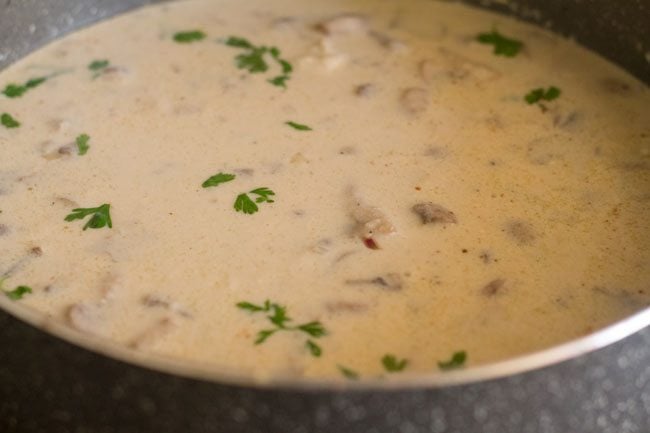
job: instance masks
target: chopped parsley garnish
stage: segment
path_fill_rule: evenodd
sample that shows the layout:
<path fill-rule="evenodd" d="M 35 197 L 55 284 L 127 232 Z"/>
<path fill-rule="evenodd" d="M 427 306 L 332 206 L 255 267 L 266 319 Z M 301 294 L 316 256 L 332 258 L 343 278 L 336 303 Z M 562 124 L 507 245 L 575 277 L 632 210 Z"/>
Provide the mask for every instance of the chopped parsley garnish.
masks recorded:
<path fill-rule="evenodd" d="M 234 209 L 238 212 L 242 212 L 246 214 L 255 214 L 259 209 L 257 203 L 274 203 L 274 201 L 271 197 L 275 195 L 273 191 L 265 187 L 261 187 L 250 191 L 247 193 L 243 193 L 238 195 L 234 204 Z M 256 195 L 258 197 L 253 201 L 248 194 Z"/>
<path fill-rule="evenodd" d="M 175 41 L 178 43 L 190 43 L 203 40 L 206 36 L 206 34 L 199 30 L 192 30 L 188 31 L 178 32 L 174 34 L 173 39 Z"/>
<path fill-rule="evenodd" d="M 88 65 L 88 69 L 92 71 L 100 71 L 108 67 L 110 63 L 109 60 L 95 60 Z"/>
<path fill-rule="evenodd" d="M 30 287 L 26 286 L 19 286 L 14 289 L 14 290 L 6 292 L 5 291 L 6 296 L 10 298 L 12 300 L 18 300 L 22 299 L 25 294 L 30 294 L 32 293 L 32 289 Z"/>
<path fill-rule="evenodd" d="M 245 51 L 235 57 L 236 64 L 238 68 L 248 71 L 250 73 L 263 73 L 268 71 L 270 67 L 265 57 L 267 54 L 277 63 L 281 70 L 280 74 L 269 79 L 267 81 L 273 85 L 286 88 L 286 81 L 290 79 L 293 68 L 289 62 L 281 57 L 281 52 L 277 47 L 257 46 L 253 44 L 245 38 L 231 36 L 224 41 L 227 46 L 243 50 Z"/>
<path fill-rule="evenodd" d="M 78 155 L 85 155 L 87 152 L 89 148 L 88 142 L 91 138 L 86 134 L 85 133 L 78 136 L 75 141 L 76 144 L 78 149 Z"/>
<path fill-rule="evenodd" d="M 477 39 L 480 43 L 492 45 L 494 46 L 493 54 L 508 57 L 513 57 L 517 55 L 524 46 L 523 42 L 503 36 L 498 31 L 494 30 L 490 33 L 482 33 L 477 36 Z"/>
<path fill-rule="evenodd" d="M 84 218 L 92 214 L 92 216 L 86 223 L 83 228 L 84 231 L 89 228 L 98 229 L 108 226 L 108 228 L 112 228 L 112 221 L 110 215 L 110 204 L 104 204 L 95 208 L 81 208 L 73 209 L 72 213 L 65 217 L 65 221 L 71 221 Z"/>
<path fill-rule="evenodd" d="M 298 326 L 291 326 L 292 319 L 287 314 L 285 307 L 267 300 L 262 305 L 258 305 L 248 302 L 241 302 L 235 305 L 241 309 L 253 313 L 261 312 L 266 313 L 266 317 L 273 326 L 272 328 L 260 330 L 254 343 L 256 345 L 262 344 L 269 338 L 279 332 L 298 332 L 306 334 L 310 337 L 305 341 L 305 346 L 313 357 L 320 357 L 322 353 L 322 348 L 311 339 L 317 339 L 326 335 L 326 331 L 320 322 L 316 321 L 309 322 Z"/>
<path fill-rule="evenodd" d="M 398 360 L 395 356 L 390 354 L 386 354 L 381 361 L 384 367 L 387 372 L 398 372 L 404 370 L 408 363 L 407 359 Z"/>
<path fill-rule="evenodd" d="M 292 121 L 288 121 L 284 123 L 286 124 L 297 130 L 302 131 L 310 131 L 313 129 L 312 128 L 306 125 L 297 123 Z"/>
<path fill-rule="evenodd" d="M 217 186 L 222 183 L 230 182 L 230 181 L 234 180 L 236 176 L 234 174 L 222 173 L 221 172 L 217 174 L 212 176 L 203 182 L 202 187 L 205 188 Z"/>
<path fill-rule="evenodd" d="M 33 292 L 31 288 L 27 286 L 19 286 L 12 290 L 6 291 L 2 288 L 5 278 L 0 278 L 0 290 L 4 291 L 5 295 L 12 300 L 19 300 L 23 298 L 25 294 L 30 294 Z"/>
<path fill-rule="evenodd" d="M 527 103 L 531 105 L 543 101 L 551 101 L 557 99 L 561 94 L 561 90 L 554 86 L 552 86 L 547 89 L 539 88 L 531 90 L 524 98 Z"/>
<path fill-rule="evenodd" d="M 101 60 L 95 60 L 88 65 L 87 67 L 89 70 L 94 72 L 93 77 L 94 80 L 96 78 L 105 72 L 110 65 L 110 64 L 109 60 L 103 59 Z"/>
<path fill-rule="evenodd" d="M 1 93 L 10 98 L 16 98 L 21 96 L 29 90 L 35 88 L 45 82 L 49 77 L 39 77 L 37 78 L 33 78 L 29 80 L 23 85 L 13 84 L 8 84 Z"/>
<path fill-rule="evenodd" d="M 7 128 L 16 128 L 20 126 L 21 124 L 14 118 L 9 114 L 7 113 L 3 113 L 0 117 L 0 123 Z"/>
<path fill-rule="evenodd" d="M 465 351 L 459 351 L 454 353 L 449 361 L 442 361 L 438 362 L 438 366 L 441 370 L 445 371 L 449 370 L 456 369 L 463 367 L 467 359 L 467 355 Z"/>
<path fill-rule="evenodd" d="M 360 376 L 359 375 L 356 371 L 352 370 L 341 365 L 337 366 L 342 375 L 346 378 L 350 380 L 358 380 Z"/>

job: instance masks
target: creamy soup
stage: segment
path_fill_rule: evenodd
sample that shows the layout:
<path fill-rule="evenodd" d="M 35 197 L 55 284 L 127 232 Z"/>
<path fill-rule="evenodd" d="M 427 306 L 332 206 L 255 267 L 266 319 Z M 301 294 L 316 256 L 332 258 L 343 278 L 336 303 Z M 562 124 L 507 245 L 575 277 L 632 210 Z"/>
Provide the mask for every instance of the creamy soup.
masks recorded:
<path fill-rule="evenodd" d="M 421 0 L 272 0 L 194 0 L 147 7 L 63 38 L 0 73 L 0 274 L 6 296 L 82 332 L 132 348 L 257 377 L 328 377 L 343 380 L 466 368 L 533 352 L 586 335 L 650 304 L 650 94 L 646 86 L 590 52 L 535 27 L 461 5 Z"/>

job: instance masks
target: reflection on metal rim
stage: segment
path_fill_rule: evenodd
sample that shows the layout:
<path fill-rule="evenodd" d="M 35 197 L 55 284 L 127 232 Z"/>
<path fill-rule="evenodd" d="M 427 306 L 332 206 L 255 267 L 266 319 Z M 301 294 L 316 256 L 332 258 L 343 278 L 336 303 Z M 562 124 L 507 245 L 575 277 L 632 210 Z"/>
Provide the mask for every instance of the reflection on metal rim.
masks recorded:
<path fill-rule="evenodd" d="M 321 379 L 286 377 L 277 377 L 261 378 L 244 375 L 229 368 L 223 368 L 217 365 L 206 365 L 137 351 L 108 340 L 87 335 L 51 319 L 36 311 L 0 296 L 0 308 L 17 318 L 68 342 L 94 352 L 128 363 L 166 373 L 214 383 L 262 388 L 279 388 L 312 391 L 335 390 L 375 390 L 436 388 L 474 383 L 492 379 L 497 379 L 546 367 L 581 356 L 619 341 L 650 325 L 650 307 L 586 336 L 544 350 L 503 361 L 451 372 L 409 373 L 392 376 L 388 379 L 373 378 L 356 381 L 336 381 Z"/>

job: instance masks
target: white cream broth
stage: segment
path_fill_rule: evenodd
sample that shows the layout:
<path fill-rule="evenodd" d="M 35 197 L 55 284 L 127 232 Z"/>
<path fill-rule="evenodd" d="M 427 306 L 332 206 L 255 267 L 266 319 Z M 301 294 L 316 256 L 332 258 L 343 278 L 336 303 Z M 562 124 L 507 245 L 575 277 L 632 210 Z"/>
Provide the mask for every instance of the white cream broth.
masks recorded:
<path fill-rule="evenodd" d="M 22 285 L 32 289 L 16 301 L 83 332 L 146 351 L 263 378 L 284 376 L 350 379 L 470 367 L 536 351 L 584 335 L 642 309 L 650 303 L 650 95 L 646 86 L 583 48 L 533 27 L 461 5 L 418 0 L 218 1 L 195 0 L 148 7 L 68 36 L 23 59 L 0 74 L 1 87 L 47 76 L 18 97 L 0 96 L 0 113 L 8 113 L 20 126 L 0 126 L 0 270 L 7 293 Z M 236 57 L 249 51 L 225 43 L 233 36 L 282 51 L 278 56 L 293 66 L 284 89 L 267 81 L 282 74 L 281 63 L 268 53 L 263 58 L 270 69 L 257 74 L 238 67 Z M 83 228 L 91 218 L 65 221 L 75 208 L 93 208 L 109 203 L 112 227 Z M 477 35 L 494 31 L 524 44 L 516 56 L 494 55 L 494 46 L 478 42 Z M 276 193 L 252 215 L 234 210 L 237 196 L 264 187 Z M 559 98 L 530 105 L 524 98 L 533 88 L 560 88 Z M 278 329 L 268 318 L 278 311 L 274 304 L 286 307 L 286 326 L 255 345 L 260 331 Z M 206 38 L 183 44 L 174 38 L 184 31 L 202 31 Z M 219 173 L 235 175 L 231 181 L 204 188 L 201 183 Z M 89 135 L 87 154 L 80 155 L 76 137 Z M 265 307 L 270 311 L 251 311 L 235 304 L 246 302 Z M 312 129 L 299 130 L 285 123 L 292 121 Z"/>

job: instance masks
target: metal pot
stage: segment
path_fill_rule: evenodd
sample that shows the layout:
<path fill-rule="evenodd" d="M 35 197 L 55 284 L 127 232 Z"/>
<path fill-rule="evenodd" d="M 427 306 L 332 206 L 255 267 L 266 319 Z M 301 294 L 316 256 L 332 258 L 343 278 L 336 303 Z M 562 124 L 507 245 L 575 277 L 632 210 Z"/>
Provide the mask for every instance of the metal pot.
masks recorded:
<path fill-rule="evenodd" d="M 589 336 L 542 352 L 497 364 L 434 376 L 409 376 L 398 382 L 377 382 L 336 388 L 322 383 L 276 383 L 264 385 L 246 383 L 246 379 L 205 371 L 165 359 L 146 360 L 116 345 L 100 343 L 10 303 L 0 298 L 0 431 L 26 433 L 44 432 L 97 433 L 164 432 L 289 433 L 317 432 L 484 433 L 633 433 L 650 433 L 650 319 L 650 309 Z M 623 3 L 592 0 L 500 1 L 476 1 L 468 1 L 544 25 L 559 33 L 569 35 L 623 67 L 650 85 L 650 7 L 646 0 L 636 0 Z M 0 7 L 0 69 L 54 38 L 101 19 L 156 0 L 5 0 Z"/>

